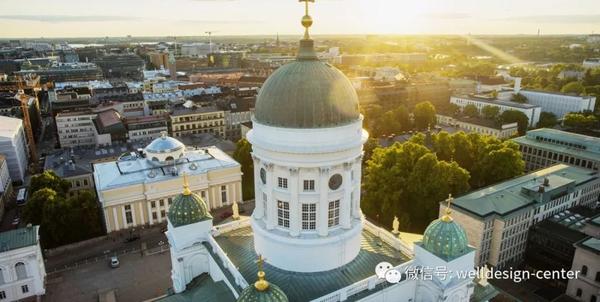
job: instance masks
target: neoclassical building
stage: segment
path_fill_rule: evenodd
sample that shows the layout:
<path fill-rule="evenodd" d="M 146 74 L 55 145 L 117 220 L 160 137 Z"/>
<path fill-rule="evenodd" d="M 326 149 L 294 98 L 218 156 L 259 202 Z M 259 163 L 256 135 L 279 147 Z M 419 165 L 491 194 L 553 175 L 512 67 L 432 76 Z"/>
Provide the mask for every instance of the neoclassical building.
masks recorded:
<path fill-rule="evenodd" d="M 362 128 L 362 117 L 359 112 L 357 96 L 349 80 L 336 68 L 318 59 L 308 32 L 313 20 L 308 14 L 308 0 L 304 0 L 307 10 L 301 22 L 306 29 L 296 60 L 276 70 L 263 86 L 258 96 L 253 128 L 248 134 L 254 160 L 256 206 L 251 216 L 220 225 L 213 225 L 208 205 L 202 196 L 194 193 L 190 183 L 184 182 L 182 193 L 177 196 L 168 214 L 168 237 L 171 253 L 173 294 L 158 299 L 163 302 L 198 301 L 267 301 L 276 302 L 299 301 L 401 301 L 405 302 L 462 301 L 487 301 L 497 293 L 485 280 L 475 282 L 475 250 L 469 246 L 465 229 L 455 222 L 448 207 L 441 217 L 430 224 L 421 241 L 413 245 L 403 242 L 395 235 L 365 220 L 360 209 L 361 156 L 368 134 Z M 444 274 L 427 273 L 436 268 L 444 268 Z"/>
<path fill-rule="evenodd" d="M 206 201 L 210 209 L 218 208 L 242 201 L 241 174 L 240 164 L 216 147 L 199 148 L 187 147 L 178 140 L 162 133 L 161 137 L 157 138 L 142 150 L 124 154 L 115 161 L 93 164 L 93 173 L 97 194 L 103 210 L 107 233 L 135 227 L 166 222 L 167 214 L 175 196 L 180 192 L 182 175 L 186 172 L 189 177 L 190 188 Z"/>

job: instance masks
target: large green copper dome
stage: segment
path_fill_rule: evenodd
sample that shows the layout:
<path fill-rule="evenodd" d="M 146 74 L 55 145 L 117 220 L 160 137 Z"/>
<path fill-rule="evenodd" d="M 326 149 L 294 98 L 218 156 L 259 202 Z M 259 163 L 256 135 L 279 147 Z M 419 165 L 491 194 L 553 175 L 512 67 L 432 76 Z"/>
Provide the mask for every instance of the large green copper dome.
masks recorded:
<path fill-rule="evenodd" d="M 171 224 L 175 227 L 191 224 L 210 219 L 212 219 L 208 207 L 202 198 L 196 194 L 191 192 L 187 188 L 184 192 L 176 197 L 173 202 L 168 211 L 168 218 Z"/>
<path fill-rule="evenodd" d="M 302 40 L 297 60 L 280 67 L 268 78 L 260 90 L 255 107 L 255 120 L 264 125 L 289 128 L 323 128 L 341 126 L 358 120 L 360 117 L 358 96 L 350 80 L 338 69 L 326 63 L 319 61 L 314 51 L 312 40 Z"/>
<path fill-rule="evenodd" d="M 433 221 L 427 228 L 424 233 L 422 246 L 428 251 L 445 260 L 450 260 L 463 255 L 470 251 L 467 236 L 465 230 L 447 214 L 441 218 Z"/>

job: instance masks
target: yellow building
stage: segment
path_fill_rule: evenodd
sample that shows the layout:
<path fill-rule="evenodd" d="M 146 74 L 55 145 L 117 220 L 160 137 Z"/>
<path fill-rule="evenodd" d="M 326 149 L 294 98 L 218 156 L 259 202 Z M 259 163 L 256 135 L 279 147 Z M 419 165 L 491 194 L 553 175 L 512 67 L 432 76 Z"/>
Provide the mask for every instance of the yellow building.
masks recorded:
<path fill-rule="evenodd" d="M 201 196 L 212 209 L 228 206 L 242 201 L 241 172 L 240 164 L 216 147 L 198 148 L 187 147 L 179 141 L 163 134 L 151 143 L 142 151 L 125 154 L 115 161 L 94 164 L 94 179 L 99 200 L 102 206 L 107 232 L 117 231 L 129 228 L 166 222 L 166 216 L 173 198 L 180 193 L 183 174 L 187 174 L 191 190 Z"/>
<path fill-rule="evenodd" d="M 221 137 L 225 137 L 225 112 L 214 107 L 201 107 L 187 103 L 184 106 L 180 106 L 173 109 L 170 115 L 170 126 L 171 134 L 175 137 L 179 137 L 189 135 L 207 133 L 213 134 Z"/>

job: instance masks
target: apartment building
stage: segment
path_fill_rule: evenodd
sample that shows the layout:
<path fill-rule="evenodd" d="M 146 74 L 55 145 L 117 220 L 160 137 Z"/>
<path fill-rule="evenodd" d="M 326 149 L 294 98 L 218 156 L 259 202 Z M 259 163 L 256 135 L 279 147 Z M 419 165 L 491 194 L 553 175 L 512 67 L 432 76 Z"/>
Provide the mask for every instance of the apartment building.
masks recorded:
<path fill-rule="evenodd" d="M 513 141 L 520 145 L 520 150 L 526 165 L 526 170 L 531 171 L 550 166 L 559 163 L 565 163 L 573 166 L 577 166 L 598 171 L 600 167 L 600 139 L 593 137 L 553 129 L 543 128 L 530 131 L 524 136 L 514 138 Z"/>
<path fill-rule="evenodd" d="M 475 191 L 456 199 L 452 205 L 453 218 L 465 228 L 469 242 L 476 250 L 475 266 L 488 264 L 494 267 L 501 268 L 508 267 L 522 260 L 526 249 L 528 233 L 531 226 L 549 217 L 575 206 L 591 206 L 597 202 L 600 191 L 600 175 L 596 171 L 560 164 Z M 445 203 L 441 203 L 440 208 L 440 216 L 444 215 Z"/>
<path fill-rule="evenodd" d="M 96 145 L 96 133 L 94 122 L 94 120 L 97 116 L 97 114 L 88 109 L 83 110 L 62 112 L 56 115 L 55 119 L 60 146 L 64 148 L 80 146 L 92 146 Z"/>
<path fill-rule="evenodd" d="M 216 136 L 225 137 L 225 112 L 215 107 L 201 107 L 191 104 L 191 101 L 187 101 L 183 106 L 178 106 L 173 109 L 170 115 L 170 132 L 174 137 L 178 137 L 197 134 L 208 133 L 216 135 Z"/>
<path fill-rule="evenodd" d="M 437 125 L 441 125 L 455 127 L 465 132 L 474 132 L 486 135 L 490 135 L 502 139 L 510 138 L 518 133 L 518 123 L 496 124 L 495 121 L 491 121 L 475 118 L 464 118 L 454 117 L 438 114 L 436 114 Z"/>
<path fill-rule="evenodd" d="M 513 110 L 522 112 L 529 118 L 529 126 L 534 127 L 538 123 L 542 109 L 540 106 L 531 104 L 524 104 L 508 101 L 479 97 L 469 95 L 471 96 L 451 96 L 450 102 L 462 108 L 466 107 L 468 105 L 474 105 L 481 112 L 485 106 L 499 107 L 501 113 L 508 110 Z"/>

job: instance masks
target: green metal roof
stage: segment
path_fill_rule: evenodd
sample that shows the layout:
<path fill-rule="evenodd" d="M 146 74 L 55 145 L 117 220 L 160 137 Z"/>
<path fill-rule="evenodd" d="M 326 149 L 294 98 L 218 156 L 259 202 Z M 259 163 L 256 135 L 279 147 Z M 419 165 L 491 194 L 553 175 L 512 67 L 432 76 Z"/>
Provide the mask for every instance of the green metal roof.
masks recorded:
<path fill-rule="evenodd" d="M 235 302 L 236 300 L 234 296 L 224 281 L 214 282 L 210 276 L 205 273 L 193 279 L 187 286 L 184 292 L 177 294 L 173 294 L 158 300 L 160 302 L 194 302 L 198 301 L 207 302 Z"/>
<path fill-rule="evenodd" d="M 252 283 L 247 287 L 243 291 L 239 298 L 238 298 L 237 302 L 288 302 L 288 299 L 285 293 L 276 285 L 270 282 L 269 283 L 269 288 L 264 291 L 258 291 Z"/>
<path fill-rule="evenodd" d="M 289 128 L 324 128 L 344 125 L 358 120 L 360 117 L 358 96 L 350 80 L 338 69 L 326 63 L 315 60 L 299 60 L 287 64 L 276 70 L 266 81 L 260 90 L 255 107 L 255 120 L 264 125 Z"/>
<path fill-rule="evenodd" d="M 581 246 L 598 254 L 600 254 L 600 239 L 592 237 L 589 238 L 585 240 L 578 244 Z"/>
<path fill-rule="evenodd" d="M 545 192 L 550 193 L 553 191 L 564 191 L 567 186 L 577 186 L 599 178 L 598 172 L 562 164 L 559 164 L 554 166 L 544 169 L 481 189 L 455 199 L 452 208 L 458 208 L 480 217 L 496 214 L 502 216 L 508 215 L 518 210 L 534 205 L 539 202 L 543 202 L 543 200 L 539 200 L 540 196 L 535 189 L 542 183 L 544 178 L 549 178 L 549 186 L 545 188 Z"/>
<path fill-rule="evenodd" d="M 21 248 L 38 244 L 38 234 L 39 226 L 32 226 L 4 232 L 0 233 L 0 252 L 4 252 Z"/>
<path fill-rule="evenodd" d="M 471 251 L 471 250 L 468 246 L 468 240 L 465 230 L 457 223 L 452 220 L 445 220 L 442 218 L 433 221 L 426 229 L 423 236 L 422 247 L 428 251 L 447 261 L 454 259 Z"/>
<path fill-rule="evenodd" d="M 547 128 L 528 131 L 526 135 L 512 139 L 515 142 L 522 145 L 529 145 L 550 151 L 561 153 L 568 154 L 595 161 L 600 161 L 600 138 L 594 137 Z M 576 145 L 584 147 L 586 149 L 570 147 L 568 144 Z"/>
<path fill-rule="evenodd" d="M 210 219 L 212 219 L 208 207 L 199 195 L 192 193 L 188 195 L 179 194 L 174 200 L 168 211 L 168 219 L 174 227 L 191 224 Z"/>
<path fill-rule="evenodd" d="M 488 283 L 485 287 L 475 282 L 475 286 L 473 294 L 471 297 L 470 301 L 475 302 L 486 302 L 497 296 L 499 292 L 495 287 Z"/>
<path fill-rule="evenodd" d="M 374 269 L 378 263 L 385 261 L 395 266 L 408 261 L 408 257 L 382 241 L 367 231 L 363 229 L 361 241 L 361 249 L 355 260 L 340 268 L 326 272 L 310 273 L 301 273 L 282 270 L 265 263 L 264 268 L 266 275 L 266 280 L 273 284 L 277 284 L 285 293 L 290 301 L 309 301 L 320 297 L 374 275 Z M 251 227 L 247 227 L 222 234 L 215 238 L 218 243 L 246 280 L 251 284 L 256 280 L 257 268 L 255 261 L 257 256 L 254 249 L 253 233 Z"/>

